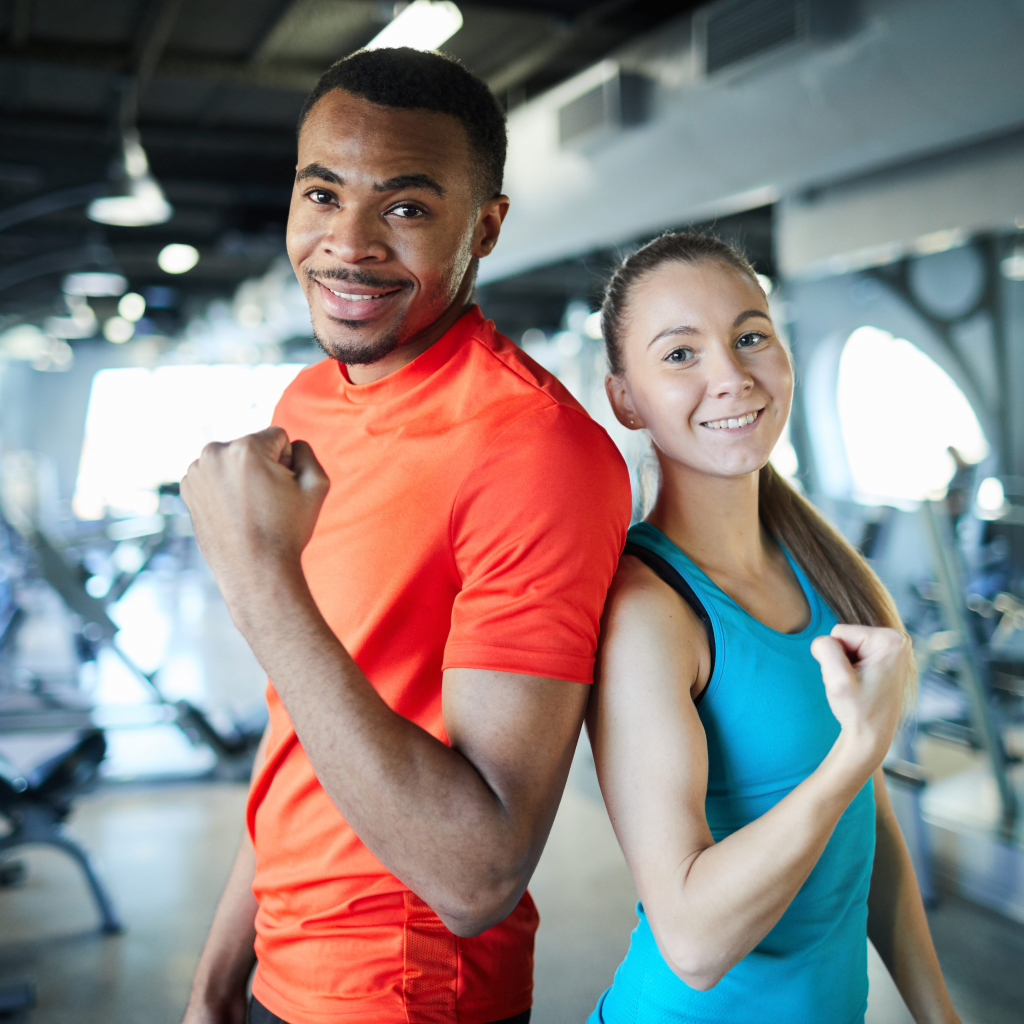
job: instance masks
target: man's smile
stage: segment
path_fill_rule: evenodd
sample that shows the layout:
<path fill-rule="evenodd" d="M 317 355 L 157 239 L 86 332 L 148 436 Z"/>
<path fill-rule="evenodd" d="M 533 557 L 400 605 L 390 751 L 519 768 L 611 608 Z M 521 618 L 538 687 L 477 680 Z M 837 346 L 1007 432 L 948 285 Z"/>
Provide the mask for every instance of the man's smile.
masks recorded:
<path fill-rule="evenodd" d="M 334 320 L 349 321 L 363 321 L 372 320 L 391 308 L 399 301 L 398 297 L 406 290 L 407 285 L 403 282 L 387 284 L 358 284 L 347 281 L 343 282 L 331 279 L 331 286 L 316 278 L 312 278 L 321 308 L 326 315 Z"/>

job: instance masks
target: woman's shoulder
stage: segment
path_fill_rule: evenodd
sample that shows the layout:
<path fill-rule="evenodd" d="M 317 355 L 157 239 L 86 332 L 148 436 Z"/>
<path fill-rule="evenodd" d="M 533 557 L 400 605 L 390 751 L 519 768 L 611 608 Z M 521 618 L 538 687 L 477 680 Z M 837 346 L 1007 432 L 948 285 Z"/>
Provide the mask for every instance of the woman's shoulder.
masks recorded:
<path fill-rule="evenodd" d="M 601 645 L 606 658 L 612 654 L 626 654 L 629 660 L 641 656 L 645 662 L 654 650 L 681 669 L 698 669 L 701 662 L 707 658 L 707 634 L 704 624 L 686 601 L 647 565 L 637 557 L 627 554 L 621 558 L 610 588 L 605 608 Z"/>

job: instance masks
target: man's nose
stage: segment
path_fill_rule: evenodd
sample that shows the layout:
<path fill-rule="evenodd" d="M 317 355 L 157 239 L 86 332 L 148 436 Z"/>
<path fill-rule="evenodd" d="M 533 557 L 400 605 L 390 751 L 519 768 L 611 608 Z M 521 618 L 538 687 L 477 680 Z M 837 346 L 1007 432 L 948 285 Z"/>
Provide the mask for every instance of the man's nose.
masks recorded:
<path fill-rule="evenodd" d="M 362 210 L 355 206 L 346 206 L 333 213 L 329 219 L 328 229 L 323 240 L 323 251 L 344 263 L 353 264 L 370 261 L 383 262 L 388 258 L 388 249 L 383 238 L 383 231 L 376 211 Z"/>

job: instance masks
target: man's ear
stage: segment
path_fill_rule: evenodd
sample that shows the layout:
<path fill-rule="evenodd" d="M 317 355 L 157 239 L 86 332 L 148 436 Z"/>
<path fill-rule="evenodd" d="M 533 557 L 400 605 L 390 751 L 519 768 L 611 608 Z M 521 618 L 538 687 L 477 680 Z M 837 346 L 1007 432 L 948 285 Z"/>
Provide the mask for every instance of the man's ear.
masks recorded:
<path fill-rule="evenodd" d="M 624 379 L 620 376 L 613 374 L 608 374 L 605 379 L 605 387 L 607 396 L 617 420 L 628 429 L 634 430 L 643 428 L 644 424 L 634 407 L 632 399 Z"/>
<path fill-rule="evenodd" d="M 497 242 L 503 222 L 510 204 L 509 198 L 505 195 L 500 195 L 483 203 L 478 215 L 474 239 L 473 255 L 478 258 L 486 256 L 492 251 Z"/>

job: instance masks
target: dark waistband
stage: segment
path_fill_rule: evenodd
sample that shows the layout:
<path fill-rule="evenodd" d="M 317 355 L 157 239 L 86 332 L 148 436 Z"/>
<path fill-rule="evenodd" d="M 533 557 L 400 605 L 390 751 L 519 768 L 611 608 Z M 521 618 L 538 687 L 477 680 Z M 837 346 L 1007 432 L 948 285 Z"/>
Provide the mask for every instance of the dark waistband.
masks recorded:
<path fill-rule="evenodd" d="M 263 1006 L 255 997 L 251 997 L 247 1017 L 247 1024 L 288 1024 Z M 498 1021 L 492 1022 L 492 1024 L 529 1024 L 531 1013 L 529 1009 L 518 1015 Z"/>

